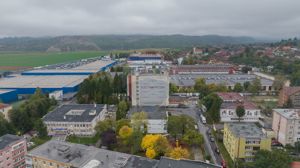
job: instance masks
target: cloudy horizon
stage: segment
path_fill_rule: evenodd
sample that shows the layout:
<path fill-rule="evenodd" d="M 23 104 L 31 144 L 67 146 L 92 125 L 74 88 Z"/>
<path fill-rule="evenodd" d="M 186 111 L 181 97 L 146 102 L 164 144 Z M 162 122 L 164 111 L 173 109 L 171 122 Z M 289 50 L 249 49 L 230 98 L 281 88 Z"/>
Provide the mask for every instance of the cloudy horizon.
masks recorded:
<path fill-rule="evenodd" d="M 208 35 L 239 36 L 247 36 L 257 38 L 265 38 L 274 39 L 299 37 L 300 19 L 300 13 L 298 8 L 300 5 L 300 1 L 294 0 L 285 1 L 283 0 L 254 0 L 250 1 L 232 0 L 217 1 L 217 0 L 138 0 L 88 0 L 88 2 L 79 0 L 62 0 L 58 1 L 52 0 L 10 0 L 0 2 L 0 37 L 13 37 L 26 36 L 37 37 L 50 36 L 73 35 L 98 35 L 115 34 L 124 35 L 137 34 L 160 35 L 182 34 L 185 35 Z"/>

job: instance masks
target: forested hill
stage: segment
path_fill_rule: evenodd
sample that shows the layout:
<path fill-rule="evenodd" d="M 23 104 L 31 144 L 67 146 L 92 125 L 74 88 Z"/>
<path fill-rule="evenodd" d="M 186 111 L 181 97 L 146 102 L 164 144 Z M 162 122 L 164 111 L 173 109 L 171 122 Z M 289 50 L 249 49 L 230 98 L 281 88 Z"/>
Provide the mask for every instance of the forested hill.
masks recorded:
<path fill-rule="evenodd" d="M 107 35 L 91 35 L 89 36 L 69 36 L 47 37 L 34 38 L 28 37 L 4 38 L 0 39 L 0 51 L 68 51 L 91 50 L 101 50 L 124 49 L 131 49 L 154 48 L 177 48 L 204 45 L 227 44 L 240 44 L 253 43 L 257 41 L 250 37 L 240 37 L 222 36 L 214 35 L 196 36 L 174 35 Z"/>

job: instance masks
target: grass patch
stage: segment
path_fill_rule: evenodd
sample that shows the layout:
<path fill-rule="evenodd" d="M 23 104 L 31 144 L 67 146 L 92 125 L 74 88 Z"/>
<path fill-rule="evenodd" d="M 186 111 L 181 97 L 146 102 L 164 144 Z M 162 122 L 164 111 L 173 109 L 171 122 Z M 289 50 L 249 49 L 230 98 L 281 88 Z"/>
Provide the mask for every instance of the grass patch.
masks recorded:
<path fill-rule="evenodd" d="M 28 150 L 32 150 L 32 149 L 45 143 L 51 139 L 51 137 L 47 137 L 49 136 L 41 138 L 38 137 L 35 137 L 30 140 L 30 141 L 34 143 L 34 145 L 33 145 L 29 148 L 28 149 Z"/>
<path fill-rule="evenodd" d="M 225 161 L 228 168 L 232 168 L 234 167 L 234 163 L 226 149 L 223 143 L 224 142 L 219 141 L 216 134 L 218 133 L 214 131 L 212 131 L 212 133 L 214 136 L 216 140 L 216 143 L 222 156 Z"/>
<path fill-rule="evenodd" d="M 79 52 L 60 52 L 54 53 L 40 52 L 36 52 L 28 53 L 30 52 L 20 53 L 0 53 L 0 66 L 20 66 L 25 67 L 23 66 L 30 67 L 41 66 L 59 63 L 62 63 L 72 61 L 100 56 L 103 56 L 109 53 L 105 51 L 81 51 Z"/>
<path fill-rule="evenodd" d="M 71 135 L 72 136 L 68 136 L 66 139 L 67 142 L 82 144 L 87 145 L 92 145 L 97 144 L 95 143 L 99 140 L 99 136 L 96 135 L 92 137 L 79 137 Z"/>

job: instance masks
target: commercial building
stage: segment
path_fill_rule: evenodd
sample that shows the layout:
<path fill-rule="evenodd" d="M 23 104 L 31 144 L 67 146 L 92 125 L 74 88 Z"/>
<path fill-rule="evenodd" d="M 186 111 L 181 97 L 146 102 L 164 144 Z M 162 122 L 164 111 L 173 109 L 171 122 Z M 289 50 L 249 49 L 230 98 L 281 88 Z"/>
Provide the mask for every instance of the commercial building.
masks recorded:
<path fill-rule="evenodd" d="M 197 78 L 204 78 L 206 82 L 206 84 L 221 84 L 227 86 L 228 89 L 233 89 L 235 84 L 239 83 L 242 85 L 246 82 L 251 82 L 257 78 L 259 78 L 261 82 L 262 88 L 260 88 L 264 91 L 273 91 L 274 89 L 272 85 L 273 85 L 273 81 L 265 78 L 259 77 L 253 74 L 179 74 L 175 75 L 170 75 L 170 82 L 180 87 L 193 87 Z"/>
<path fill-rule="evenodd" d="M 253 161 L 255 155 L 257 151 L 262 150 L 271 150 L 271 139 L 266 136 L 267 135 L 263 133 L 262 129 L 258 127 L 255 123 L 228 123 L 224 124 L 224 134 L 223 141 L 224 145 L 230 156 L 233 161 L 237 159 L 241 159 L 247 162 Z"/>
<path fill-rule="evenodd" d="M 133 114 L 137 112 L 145 112 L 147 115 L 147 133 L 152 134 L 166 134 L 167 132 L 167 124 L 168 114 L 166 110 L 166 107 L 154 106 L 134 106 L 130 109 L 129 113 L 130 119 L 132 115 Z"/>
<path fill-rule="evenodd" d="M 234 66 L 233 66 L 229 64 L 202 64 L 198 65 L 185 65 L 175 66 L 175 65 L 170 67 L 170 73 L 171 75 L 180 74 L 234 74 L 236 70 L 235 70 Z"/>
<path fill-rule="evenodd" d="M 279 95 L 278 106 L 282 107 L 288 103 L 288 100 L 290 100 L 293 106 L 297 108 L 298 107 L 300 107 L 300 87 L 283 87 L 280 92 Z"/>
<path fill-rule="evenodd" d="M 273 109 L 273 119 L 272 128 L 275 133 L 275 138 L 276 136 L 277 141 L 284 145 L 290 144 L 290 145 L 294 146 L 294 143 L 300 141 L 300 109 Z"/>
<path fill-rule="evenodd" d="M 165 74 L 139 74 L 135 75 L 128 75 L 127 82 L 127 95 L 131 98 L 132 104 L 132 106 L 168 106 L 169 102 L 169 79 L 167 75 Z"/>
<path fill-rule="evenodd" d="M 18 100 L 18 98 L 16 90 L 6 89 L 0 89 L 0 101 L 4 103 L 10 103 Z M 1 78 L 0 80 L 1 82 Z"/>
<path fill-rule="evenodd" d="M 108 114 L 106 105 L 96 104 L 65 104 L 67 105 L 62 105 L 58 107 L 43 117 L 44 124 L 47 126 L 48 135 L 52 136 L 53 135 L 66 135 L 87 136 L 92 136 L 96 133 L 94 129 L 98 121 L 104 120 Z"/>
<path fill-rule="evenodd" d="M 89 75 L 102 71 L 104 71 L 109 68 L 118 63 L 116 61 L 108 60 L 97 60 L 95 61 L 94 61 L 86 63 L 86 62 L 74 64 L 74 63 L 58 65 L 56 66 L 48 66 L 44 68 L 27 71 L 23 72 L 22 75 L 65 75 Z"/>
<path fill-rule="evenodd" d="M 217 93 L 217 94 L 222 100 L 222 102 L 220 110 L 220 116 L 221 122 L 258 122 L 261 117 L 261 110 L 253 103 L 249 101 L 244 99 L 242 95 L 238 93 L 229 92 L 227 93 Z M 245 110 L 245 114 L 243 117 L 239 118 L 236 113 L 236 108 L 239 106 L 243 106 Z"/>
<path fill-rule="evenodd" d="M 4 118 L 9 121 L 9 118 L 8 113 L 12 108 L 12 106 L 8 104 L 6 104 L 0 103 L 0 115 L 3 114 Z"/>
<path fill-rule="evenodd" d="M 0 167 L 3 168 L 24 168 L 26 167 L 25 162 L 25 156 L 27 152 L 26 141 L 24 138 L 17 136 L 9 134 L 7 134 L 0 137 Z"/>
<path fill-rule="evenodd" d="M 0 81 L 0 89 L 11 89 L 15 90 L 18 95 L 21 94 L 33 94 L 37 88 L 39 88 L 45 93 L 49 93 L 58 90 L 62 90 L 64 94 L 65 93 L 75 92 L 78 90 L 79 86 L 87 76 L 81 75 L 70 75 L 66 77 L 67 76 L 59 75 L 40 75 L 36 76 L 32 75 L 24 75 L 26 76 L 17 75 L 17 76 L 6 78 L 1 78 Z"/>
<path fill-rule="evenodd" d="M 61 141 L 51 140 L 40 146 L 30 151 L 26 158 L 26 162 L 27 168 L 69 168 L 142 168 L 165 168 L 169 167 L 176 168 L 180 167 L 191 168 L 197 167 L 198 168 L 222 168 L 219 166 L 199 161 L 183 160 L 175 160 L 163 157 L 159 160 L 154 160 L 143 157 L 122 153 L 98 148 L 91 146 L 87 146 L 79 144 L 75 144 Z"/>
<path fill-rule="evenodd" d="M 130 64 L 158 64 L 162 63 L 163 59 L 162 60 L 162 55 L 157 53 L 133 53 L 135 54 L 131 54 L 128 58 L 127 63 Z"/>

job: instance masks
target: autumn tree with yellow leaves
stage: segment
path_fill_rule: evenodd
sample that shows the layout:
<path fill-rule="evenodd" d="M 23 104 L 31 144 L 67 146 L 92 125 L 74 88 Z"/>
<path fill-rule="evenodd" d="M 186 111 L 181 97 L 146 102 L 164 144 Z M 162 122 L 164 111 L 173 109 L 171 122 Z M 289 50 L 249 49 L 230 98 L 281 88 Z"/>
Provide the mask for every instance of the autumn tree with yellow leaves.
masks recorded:
<path fill-rule="evenodd" d="M 167 155 L 172 158 L 175 159 L 181 159 L 183 158 L 188 159 L 190 155 L 189 151 L 186 149 L 179 146 L 180 147 L 176 147 L 171 150 Z"/>
<path fill-rule="evenodd" d="M 151 159 L 156 157 L 158 156 L 162 156 L 169 151 L 170 147 L 169 143 L 166 137 L 163 136 L 159 134 L 156 135 L 148 134 L 143 137 L 141 145 L 141 148 L 146 151 L 146 156 Z"/>

